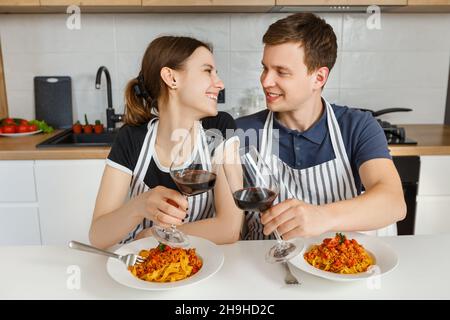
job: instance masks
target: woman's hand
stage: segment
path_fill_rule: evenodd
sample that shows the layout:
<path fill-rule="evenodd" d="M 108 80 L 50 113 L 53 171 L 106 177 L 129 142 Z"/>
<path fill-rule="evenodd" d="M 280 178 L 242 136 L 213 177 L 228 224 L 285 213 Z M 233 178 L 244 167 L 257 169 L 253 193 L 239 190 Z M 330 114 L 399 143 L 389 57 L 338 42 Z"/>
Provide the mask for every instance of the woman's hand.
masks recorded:
<path fill-rule="evenodd" d="M 296 199 L 289 199 L 276 205 L 264 212 L 261 216 L 261 221 L 264 226 L 264 234 L 268 235 L 277 229 L 280 235 L 283 236 L 283 239 L 288 240 L 297 237 L 307 237 L 316 236 L 331 230 L 333 222 L 323 209 L 322 207 L 309 204 Z"/>
<path fill-rule="evenodd" d="M 188 202 L 186 198 L 177 191 L 162 186 L 158 186 L 146 192 L 145 192 L 137 197 L 139 205 L 140 214 L 145 218 L 150 220 L 159 225 L 165 227 L 169 227 L 171 224 L 176 225 L 180 225 L 187 216 Z"/>

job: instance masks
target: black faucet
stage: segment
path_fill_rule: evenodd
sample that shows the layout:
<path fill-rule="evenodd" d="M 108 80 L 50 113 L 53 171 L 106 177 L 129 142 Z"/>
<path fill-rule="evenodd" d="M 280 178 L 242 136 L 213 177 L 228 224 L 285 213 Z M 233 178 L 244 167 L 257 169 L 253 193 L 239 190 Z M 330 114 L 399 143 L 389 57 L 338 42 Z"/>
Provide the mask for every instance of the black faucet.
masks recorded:
<path fill-rule="evenodd" d="M 101 77 L 102 73 L 104 72 L 106 77 L 107 83 L 107 100 L 108 106 L 106 111 L 107 115 L 106 120 L 107 118 L 107 131 L 114 131 L 115 127 L 115 123 L 118 122 L 122 121 L 123 115 L 121 114 L 115 114 L 115 111 L 112 105 L 111 79 L 110 74 L 108 70 L 105 66 L 101 66 L 98 70 L 97 72 L 95 85 L 96 89 L 100 89 Z"/>

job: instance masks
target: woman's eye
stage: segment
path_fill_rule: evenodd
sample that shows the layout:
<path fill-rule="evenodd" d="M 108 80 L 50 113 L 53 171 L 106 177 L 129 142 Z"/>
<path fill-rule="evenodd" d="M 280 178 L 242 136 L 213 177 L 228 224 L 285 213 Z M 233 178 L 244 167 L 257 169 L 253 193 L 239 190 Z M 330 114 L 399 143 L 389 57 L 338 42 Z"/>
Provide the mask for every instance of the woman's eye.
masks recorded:
<path fill-rule="evenodd" d="M 205 70 L 206 72 L 211 73 L 213 71 L 210 69 Z"/>

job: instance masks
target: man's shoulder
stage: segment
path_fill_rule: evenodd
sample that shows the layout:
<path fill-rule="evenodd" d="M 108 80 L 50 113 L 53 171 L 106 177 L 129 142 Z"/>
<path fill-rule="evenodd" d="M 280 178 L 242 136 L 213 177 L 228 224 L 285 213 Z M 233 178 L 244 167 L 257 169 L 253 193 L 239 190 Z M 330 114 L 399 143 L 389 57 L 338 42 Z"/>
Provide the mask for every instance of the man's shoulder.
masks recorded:
<path fill-rule="evenodd" d="M 357 125 L 360 125 L 369 121 L 376 121 L 375 119 L 369 111 L 363 111 L 359 109 L 351 107 L 334 104 L 331 104 L 337 120 L 341 127 L 345 127 L 348 126 L 353 127 Z"/>
<path fill-rule="evenodd" d="M 265 109 L 256 113 L 238 118 L 237 120 L 236 118 L 236 125 L 238 129 L 246 130 L 249 129 L 260 129 L 264 127 L 264 124 L 268 114 L 269 110 Z"/>

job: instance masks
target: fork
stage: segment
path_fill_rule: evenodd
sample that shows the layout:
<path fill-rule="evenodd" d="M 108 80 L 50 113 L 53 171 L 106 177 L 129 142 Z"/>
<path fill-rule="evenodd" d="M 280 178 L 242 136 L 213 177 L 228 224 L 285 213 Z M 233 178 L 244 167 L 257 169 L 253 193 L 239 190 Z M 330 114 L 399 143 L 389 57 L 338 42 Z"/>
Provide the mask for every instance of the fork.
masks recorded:
<path fill-rule="evenodd" d="M 290 285 L 296 285 L 300 284 L 296 278 L 295 278 L 290 270 L 288 265 L 287 262 L 282 262 L 282 264 L 286 270 L 285 280 L 284 278 L 284 280 L 285 284 Z"/>
<path fill-rule="evenodd" d="M 93 253 L 99 254 L 115 258 L 121 261 L 128 267 L 133 266 L 133 265 L 142 263 L 146 260 L 144 258 L 138 255 L 134 254 L 120 255 L 104 250 L 85 244 L 75 241 L 71 241 L 70 240 L 69 245 L 70 248 L 88 252 Z"/>

